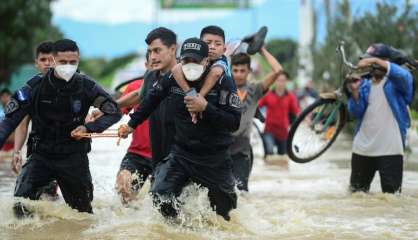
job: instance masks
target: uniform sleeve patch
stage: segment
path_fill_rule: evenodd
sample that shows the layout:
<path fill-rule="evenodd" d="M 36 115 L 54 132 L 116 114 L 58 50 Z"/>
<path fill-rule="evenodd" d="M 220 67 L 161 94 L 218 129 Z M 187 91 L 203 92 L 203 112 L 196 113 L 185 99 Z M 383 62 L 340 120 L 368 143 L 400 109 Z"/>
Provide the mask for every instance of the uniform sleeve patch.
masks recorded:
<path fill-rule="evenodd" d="M 107 100 L 107 98 L 103 96 L 99 95 L 100 96 L 97 96 L 93 103 L 93 106 L 97 108 L 99 108 L 102 104 L 103 102 Z"/>
<path fill-rule="evenodd" d="M 12 113 L 18 110 L 20 106 L 17 100 L 13 98 L 12 97 L 6 106 L 4 110 L 4 113 L 7 115 Z"/>
<path fill-rule="evenodd" d="M 27 100 L 28 100 L 28 95 L 29 97 L 28 91 L 25 90 L 27 89 L 19 89 L 18 91 L 17 89 L 16 96 L 16 97 L 19 102 L 23 102 Z"/>
<path fill-rule="evenodd" d="M 239 97 L 236 93 L 231 93 L 229 97 L 229 105 L 232 107 L 239 108 L 243 105 L 242 104 Z"/>
<path fill-rule="evenodd" d="M 100 109 L 103 113 L 110 114 L 114 114 L 118 112 L 118 108 L 115 103 L 114 103 L 110 101 L 106 101 L 101 107 Z"/>
<path fill-rule="evenodd" d="M 226 105 L 227 101 L 228 93 L 228 91 L 222 90 L 220 91 L 219 104 L 224 105 Z"/>

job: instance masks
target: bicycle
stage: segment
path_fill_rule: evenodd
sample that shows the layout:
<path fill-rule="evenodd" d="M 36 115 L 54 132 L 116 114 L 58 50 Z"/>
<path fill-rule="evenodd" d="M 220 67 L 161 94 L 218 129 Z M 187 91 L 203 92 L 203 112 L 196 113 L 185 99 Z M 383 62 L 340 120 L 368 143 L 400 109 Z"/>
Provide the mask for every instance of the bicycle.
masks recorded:
<path fill-rule="evenodd" d="M 353 80 L 360 80 L 362 76 L 381 67 L 374 65 L 364 68 L 358 68 L 346 59 L 344 47 L 344 42 L 341 42 L 337 48 L 337 51 L 341 56 L 342 61 L 345 67 L 348 68 L 348 73 L 344 79 L 341 86 L 333 92 L 320 94 L 320 98 L 310 105 L 296 118 L 289 131 L 287 142 L 287 146 L 288 156 L 294 161 L 298 163 L 304 163 L 309 162 L 323 154 L 334 142 L 348 120 L 347 104 L 349 93 L 345 86 Z"/>

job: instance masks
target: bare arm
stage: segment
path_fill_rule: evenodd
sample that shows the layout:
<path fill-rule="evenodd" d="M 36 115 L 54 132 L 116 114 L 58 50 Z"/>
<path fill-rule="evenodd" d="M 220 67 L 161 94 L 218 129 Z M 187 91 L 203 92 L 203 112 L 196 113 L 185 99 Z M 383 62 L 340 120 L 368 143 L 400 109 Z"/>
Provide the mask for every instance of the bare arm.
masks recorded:
<path fill-rule="evenodd" d="M 199 93 L 200 93 L 201 96 L 205 97 L 209 92 L 215 85 L 219 79 L 222 75 L 224 71 L 221 67 L 212 67 L 205 79 L 205 81 Z"/>
<path fill-rule="evenodd" d="M 139 103 L 140 99 L 140 96 L 138 91 L 134 91 L 122 97 L 117 100 L 118 105 L 120 108 L 129 107 L 133 106 Z"/>
<path fill-rule="evenodd" d="M 29 115 L 28 115 L 24 117 L 24 118 L 20 123 L 16 129 L 15 131 L 14 148 L 14 152 L 20 152 L 26 140 L 30 119 Z"/>
<path fill-rule="evenodd" d="M 264 91 L 268 90 L 270 86 L 274 83 L 275 80 L 283 70 L 283 69 L 281 65 L 274 56 L 273 57 L 269 51 L 263 46 L 260 51 L 260 53 L 267 61 L 271 68 L 271 72 L 266 76 L 262 83 Z"/>

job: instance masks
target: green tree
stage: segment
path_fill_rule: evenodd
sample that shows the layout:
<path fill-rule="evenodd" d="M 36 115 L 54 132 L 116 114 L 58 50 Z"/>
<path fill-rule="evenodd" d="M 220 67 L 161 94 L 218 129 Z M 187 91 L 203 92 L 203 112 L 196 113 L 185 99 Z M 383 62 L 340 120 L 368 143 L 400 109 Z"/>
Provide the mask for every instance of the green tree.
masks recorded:
<path fill-rule="evenodd" d="M 291 39 L 271 39 L 266 45 L 266 47 L 277 60 L 282 64 L 284 68 L 292 77 L 296 76 L 297 69 L 298 63 L 298 59 L 297 54 L 298 46 L 297 42 Z"/>
<path fill-rule="evenodd" d="M 37 44 L 46 40 L 55 40 L 62 37 L 62 33 L 55 27 L 51 23 L 52 12 L 51 14 L 50 3 L 54 0 L 2 0 L 0 6 L 0 83 L 4 83 L 8 82 L 12 73 L 21 65 L 33 61 L 34 50 Z"/>
<path fill-rule="evenodd" d="M 314 60 L 314 80 L 317 86 L 329 86 L 334 87 L 338 86 L 341 79 L 340 59 L 335 50 L 340 40 L 346 41 L 346 52 L 349 59 L 355 63 L 360 55 L 373 43 L 380 42 L 390 45 L 403 51 L 408 55 L 418 57 L 418 46 L 416 42 L 418 34 L 418 12 L 409 0 L 405 0 L 403 4 L 393 4 L 385 2 L 377 2 L 373 11 L 369 11 L 359 15 L 353 16 L 350 11 L 350 5 L 348 0 L 342 0 L 337 6 L 333 13 L 328 12 L 326 25 L 327 33 L 324 42 L 316 45 L 313 52 Z M 418 107 L 418 100 L 416 97 L 412 108 Z M 323 76 L 330 76 L 328 79 Z"/>

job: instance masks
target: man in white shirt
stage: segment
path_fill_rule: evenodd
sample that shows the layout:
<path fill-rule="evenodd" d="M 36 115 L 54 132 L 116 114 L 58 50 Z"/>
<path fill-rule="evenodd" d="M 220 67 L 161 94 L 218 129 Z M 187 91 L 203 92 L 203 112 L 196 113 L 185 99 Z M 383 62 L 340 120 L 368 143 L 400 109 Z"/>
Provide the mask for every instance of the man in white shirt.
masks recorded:
<path fill-rule="evenodd" d="M 358 120 L 353 142 L 352 169 L 350 183 L 350 188 L 352 192 L 361 191 L 368 192 L 376 171 L 379 171 L 381 182 L 382 191 L 386 193 L 393 193 L 401 191 L 403 168 L 403 159 L 406 131 L 410 124 L 407 107 L 411 103 L 413 96 L 412 76 L 409 71 L 394 63 L 389 62 L 391 54 L 391 48 L 383 44 L 373 44 L 362 57 L 357 67 L 377 66 L 371 73 L 371 77 L 355 81 L 350 84 L 352 94 L 349 99 L 348 104 L 349 113 Z"/>

